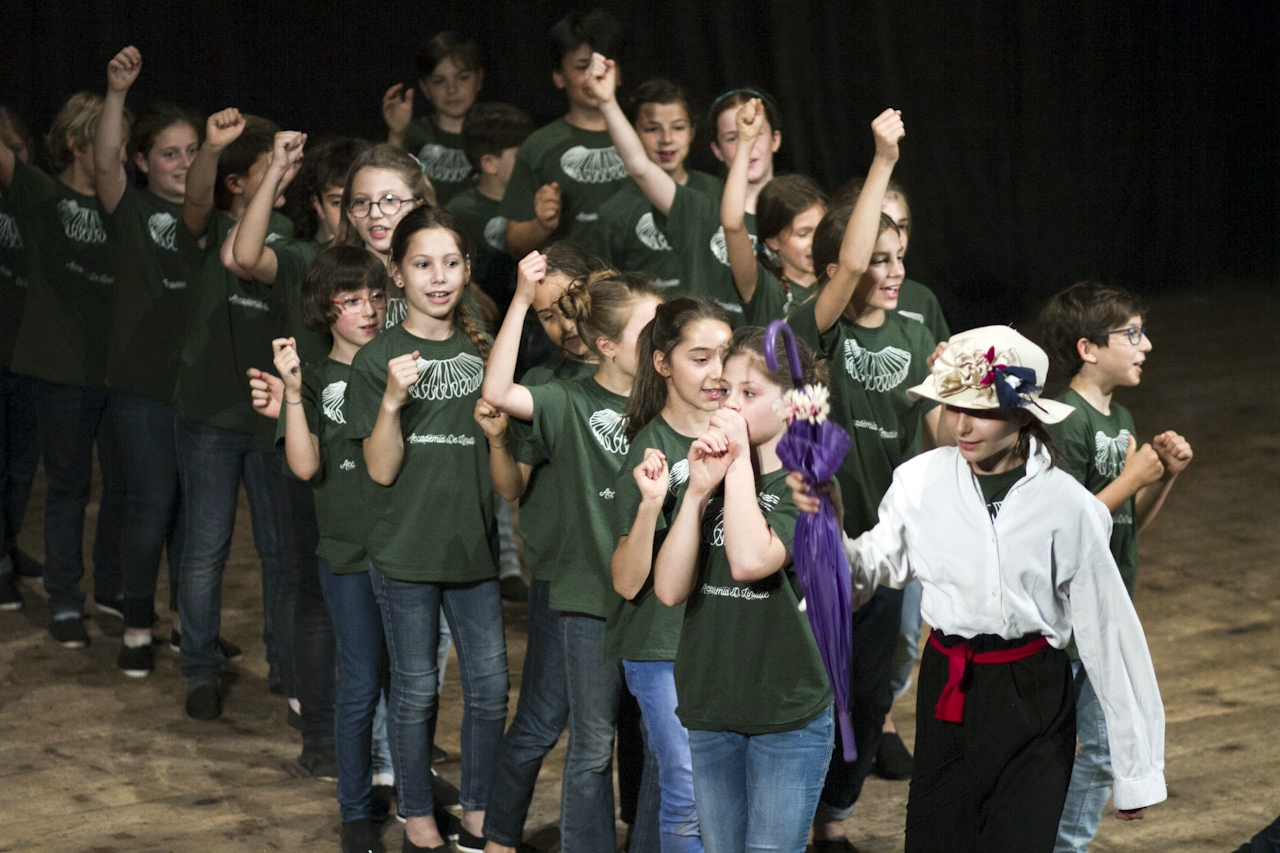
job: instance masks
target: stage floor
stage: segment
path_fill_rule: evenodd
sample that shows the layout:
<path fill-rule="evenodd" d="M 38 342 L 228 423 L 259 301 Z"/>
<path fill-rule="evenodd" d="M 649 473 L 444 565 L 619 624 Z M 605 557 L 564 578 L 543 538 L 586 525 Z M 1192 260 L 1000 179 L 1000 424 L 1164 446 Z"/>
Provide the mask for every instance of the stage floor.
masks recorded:
<path fill-rule="evenodd" d="M 1280 740 L 1270 728 L 1280 723 L 1280 595 L 1280 362 L 1280 295 L 1272 282 L 1233 282 L 1231 286 L 1154 300 L 1147 323 L 1154 345 L 1141 387 L 1116 395 L 1132 411 L 1144 440 L 1167 428 L 1182 432 L 1193 445 L 1196 460 L 1176 485 L 1158 520 L 1143 534 L 1136 603 L 1151 647 L 1167 714 L 1166 753 L 1169 798 L 1139 823 L 1120 823 L 1109 806 L 1093 851 L 1230 851 L 1280 814 Z M 186 851 L 337 850 L 339 822 L 332 784 L 310 778 L 296 765 L 300 737 L 285 725 L 286 701 L 268 693 L 262 640 L 260 576 L 243 499 L 224 588 L 223 635 L 245 648 L 244 661 L 233 665 L 222 718 L 207 724 L 185 718 L 178 655 L 158 645 L 156 672 L 144 681 L 125 678 L 115 665 L 120 640 L 103 634 L 101 620 L 89 619 L 90 648 L 80 651 L 63 650 L 49 638 L 44 591 L 23 582 L 26 610 L 0 614 L 0 851 Z M 901 851 L 908 784 L 871 778 L 847 828 L 848 837 L 864 853 Z M 564 738 L 545 764 L 527 827 L 535 842 L 555 838 Z M 461 698 L 455 663 L 450 663 L 437 740 L 455 758 L 438 768 L 456 784 Z M 514 711 L 524 650 L 525 606 L 505 604 Z M 38 477 L 20 542 L 26 552 L 41 558 L 43 479 Z M 914 692 L 895 705 L 894 718 L 910 746 L 914 719 Z M 383 834 L 388 850 L 398 849 L 402 826 L 391 820 Z M 89 554 L 97 497 L 95 491 L 85 540 Z M 167 616 L 155 631 L 168 640 Z M 164 579 L 157 601 L 168 600 Z"/>

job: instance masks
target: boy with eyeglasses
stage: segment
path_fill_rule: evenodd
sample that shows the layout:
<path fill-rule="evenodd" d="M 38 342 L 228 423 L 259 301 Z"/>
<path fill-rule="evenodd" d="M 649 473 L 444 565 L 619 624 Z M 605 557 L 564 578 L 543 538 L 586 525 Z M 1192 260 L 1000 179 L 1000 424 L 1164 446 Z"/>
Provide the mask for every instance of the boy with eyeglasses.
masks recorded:
<path fill-rule="evenodd" d="M 1137 535 L 1158 513 L 1175 479 L 1192 459 L 1192 448 L 1182 436 L 1169 429 L 1139 447 L 1131 413 L 1112 399 L 1115 388 L 1138 386 L 1152 344 L 1144 329 L 1145 311 L 1137 296 L 1124 288 L 1082 281 L 1055 295 L 1040 314 L 1039 324 L 1051 362 L 1070 376 L 1068 388 L 1055 399 L 1076 409 L 1076 413 L 1048 429 L 1058 451 L 1057 466 L 1074 476 L 1110 509 L 1114 518 L 1110 547 L 1130 598 L 1134 592 L 1137 557 Z M 1106 727 L 1099 701 L 1079 660 L 1074 643 L 1068 647 L 1077 686 L 1077 751 L 1055 848 L 1056 852 L 1083 851 L 1096 833 L 1111 789 L 1112 776 Z"/>

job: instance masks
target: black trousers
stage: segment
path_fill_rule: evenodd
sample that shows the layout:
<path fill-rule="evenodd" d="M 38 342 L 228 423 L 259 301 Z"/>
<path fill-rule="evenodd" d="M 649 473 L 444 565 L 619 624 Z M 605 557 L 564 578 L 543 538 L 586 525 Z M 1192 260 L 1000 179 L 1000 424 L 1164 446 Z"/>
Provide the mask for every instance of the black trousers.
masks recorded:
<path fill-rule="evenodd" d="M 1075 689 L 1066 652 L 1048 647 L 1027 658 L 1008 664 L 971 664 L 962 724 L 935 719 L 935 704 L 948 680 L 949 658 L 929 645 L 922 654 L 918 692 L 914 761 L 907 813 L 905 853 L 1048 853 L 1052 851 L 1071 774 L 1075 745 Z M 1008 640 L 986 634 L 967 641 L 976 654 L 1023 646 L 1033 637 Z M 943 646 L 952 646 L 961 638 L 939 636 Z"/>

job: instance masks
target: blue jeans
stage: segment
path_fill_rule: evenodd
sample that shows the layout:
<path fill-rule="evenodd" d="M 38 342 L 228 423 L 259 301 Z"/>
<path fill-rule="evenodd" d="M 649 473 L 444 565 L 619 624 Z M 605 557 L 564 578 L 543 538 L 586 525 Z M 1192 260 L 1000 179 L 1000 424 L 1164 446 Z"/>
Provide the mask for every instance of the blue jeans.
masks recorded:
<path fill-rule="evenodd" d="M 177 452 L 178 414 L 169 404 L 143 396 L 112 391 L 108 403 L 115 441 L 121 452 L 125 482 L 124 524 L 119 538 L 124 620 L 127 627 L 143 629 L 151 627 L 155 619 L 155 596 L 161 556 L 167 546 L 171 605 L 176 604 L 183 540 Z"/>
<path fill-rule="evenodd" d="M 775 851 L 779 853 L 803 853 L 831 754 L 834 734 L 831 709 L 827 708 L 804 728 L 771 734 L 749 736 L 733 732 L 690 730 L 689 735 L 695 795 L 703 845 L 707 853 L 742 853 L 746 851 Z"/>
<path fill-rule="evenodd" d="M 184 421 L 178 428 L 178 456 L 184 509 L 184 544 L 179 581 L 179 613 L 182 623 L 181 641 L 182 673 L 188 680 L 188 692 L 201 684 L 218 683 L 226 661 L 217 642 L 220 629 L 222 579 L 234 530 L 239 488 L 243 480 L 249 503 L 254 543 L 262 565 L 264 597 L 264 639 L 267 643 L 269 664 L 272 657 L 271 598 L 279 568 L 279 548 L 274 513 L 266 481 L 266 465 L 276 457 L 253 450 L 253 437 Z"/>
<path fill-rule="evenodd" d="M 337 798 L 343 822 L 371 818 L 371 792 L 373 725 L 381 694 L 379 676 L 385 645 L 381 617 L 369 570 L 355 574 L 333 575 L 327 560 L 319 558 L 320 583 L 330 612 L 337 648 L 338 682 L 336 691 L 333 729 L 338 770 Z"/>
<path fill-rule="evenodd" d="M 543 759 L 555 745 L 568 720 L 569 706 L 566 691 L 565 661 L 559 613 L 549 607 L 550 582 L 534 578 L 530 583 L 528 597 L 528 636 L 519 696 L 515 715 L 500 744 L 493 767 L 489 808 L 486 814 L 484 832 L 486 838 L 504 846 L 518 847 L 523 837 L 523 829 Z"/>
<path fill-rule="evenodd" d="M 12 373 L 6 368 L 0 366 L 0 559 L 13 554 L 17 549 L 16 540 L 22 526 L 31 489 L 40 458 L 39 435 L 34 380 L 28 377 Z"/>
<path fill-rule="evenodd" d="M 85 596 L 79 587 L 84 573 L 83 542 L 86 509 L 91 491 L 93 451 L 97 445 L 102 486 L 93 550 L 95 599 L 118 608 L 120 599 L 119 536 L 123 518 L 124 488 L 118 449 L 108 425 L 107 389 L 80 387 L 33 380 L 47 487 L 44 532 L 45 545 L 44 586 L 49 595 L 49 607 L 53 619 L 76 617 L 83 613 Z"/>
<path fill-rule="evenodd" d="M 616 848 L 612 767 L 615 724 L 623 678 L 619 659 L 604 657 L 605 620 L 590 615 L 561 613 L 560 626 L 564 652 L 567 696 L 570 710 L 568 742 L 563 777 L 561 812 L 561 838 L 564 851 L 608 851 Z"/>
<path fill-rule="evenodd" d="M 623 665 L 627 686 L 640 704 L 647 745 L 657 761 L 660 790 L 659 826 L 663 853 L 685 853 L 702 850 L 694 792 L 688 733 L 675 714 L 677 701 L 672 661 L 633 662 L 624 660 Z"/>
<path fill-rule="evenodd" d="M 902 590 L 902 600 L 901 621 L 897 643 L 893 651 L 890 687 L 895 701 L 905 694 L 910 685 L 913 668 L 919 656 L 921 628 L 921 616 L 920 612 L 922 589 L 920 579 L 915 579 Z"/>
<path fill-rule="evenodd" d="M 1113 779 L 1106 723 L 1098 698 L 1080 661 L 1072 661 L 1072 670 L 1077 686 L 1077 721 L 1076 734 L 1079 744 L 1075 755 L 1070 781 L 1054 847 L 1055 853 L 1083 853 L 1098 831 L 1104 807 L 1111 793 Z"/>
<path fill-rule="evenodd" d="M 465 811 L 483 811 L 487 808 L 490 778 L 507 713 L 508 674 L 499 587 L 496 580 L 467 584 L 415 583 L 390 579 L 374 570 L 370 576 L 382 617 L 391 669 L 390 730 L 400 813 L 406 817 L 423 817 L 433 815 L 430 764 L 432 734 L 430 725 L 438 705 L 437 647 L 442 606 L 457 650 L 464 703 L 461 737 L 462 782 L 459 802 Z"/>

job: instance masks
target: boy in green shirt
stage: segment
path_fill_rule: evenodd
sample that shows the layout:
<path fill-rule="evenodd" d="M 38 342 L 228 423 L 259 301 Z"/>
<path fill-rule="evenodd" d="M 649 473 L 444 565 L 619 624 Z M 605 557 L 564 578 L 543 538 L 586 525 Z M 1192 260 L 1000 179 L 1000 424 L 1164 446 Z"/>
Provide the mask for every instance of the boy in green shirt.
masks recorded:
<path fill-rule="evenodd" d="M 1040 315 L 1040 326 L 1051 362 L 1071 377 L 1068 388 L 1055 399 L 1076 408 L 1076 414 L 1049 428 L 1058 452 L 1056 465 L 1074 476 L 1110 509 L 1113 519 L 1110 547 L 1126 589 L 1133 597 L 1137 562 L 1137 533 L 1154 519 L 1179 473 L 1190 463 L 1193 454 L 1189 443 L 1174 431 L 1165 431 L 1139 448 L 1131 413 L 1112 399 L 1115 388 L 1138 386 L 1151 342 L 1144 331 L 1144 309 L 1135 294 L 1121 288 L 1085 281 L 1074 285 L 1054 296 Z M 1073 645 L 1068 648 L 1077 684 L 1077 737 L 1079 742 L 1054 851 L 1083 851 L 1098 829 L 1102 812 L 1111 791 L 1112 774 L 1106 726 L 1098 699 Z"/>

